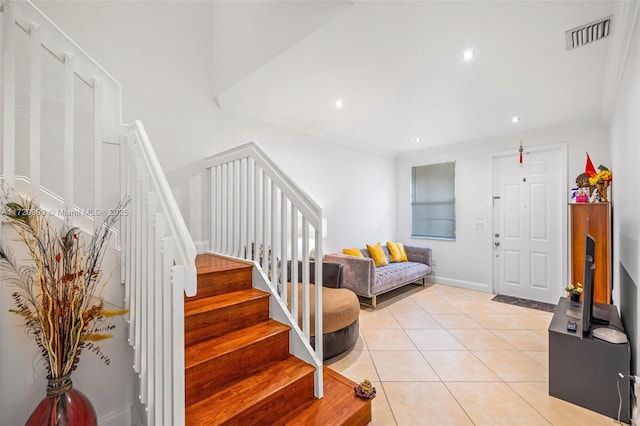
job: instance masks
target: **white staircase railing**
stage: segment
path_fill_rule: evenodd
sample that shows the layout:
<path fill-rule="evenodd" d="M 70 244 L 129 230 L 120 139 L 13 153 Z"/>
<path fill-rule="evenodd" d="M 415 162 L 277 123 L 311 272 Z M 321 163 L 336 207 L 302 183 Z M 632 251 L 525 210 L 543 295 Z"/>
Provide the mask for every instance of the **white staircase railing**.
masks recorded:
<path fill-rule="evenodd" d="M 129 343 L 134 347 L 134 370 L 139 375 L 140 402 L 146 406 L 146 424 L 185 424 L 184 367 L 184 294 L 194 295 L 197 289 L 195 263 L 196 250 L 174 198 L 142 125 L 138 122 L 128 125 L 122 124 L 120 84 L 102 68 L 29 1 L 1 0 L 2 14 L 2 175 L 7 184 L 14 185 L 16 180 L 29 182 L 29 192 L 34 198 L 48 193 L 43 186 L 57 193 L 64 202 L 66 220 L 81 225 L 88 219 L 81 214 L 89 211 L 99 215 L 122 198 L 131 197 L 131 202 L 122 215 L 120 226 L 121 258 L 121 277 L 126 289 L 124 304 L 129 311 Z M 62 67 L 63 79 L 53 83 L 64 89 L 59 108 L 64 118 L 61 164 L 40 156 L 51 140 L 51 118 L 42 116 L 52 108 L 43 108 L 43 81 L 60 72 L 44 71 L 46 54 L 56 59 L 46 64 Z M 92 129 L 92 158 L 79 158 L 76 153 L 90 151 L 74 132 L 81 124 L 78 110 L 93 109 L 87 127 Z M 81 162 L 88 162 L 93 173 L 89 197 L 78 197 L 79 189 L 90 178 L 75 171 Z M 89 88 L 93 105 L 77 105 L 77 91 Z M 29 52 L 21 52 L 17 39 L 20 31 L 29 38 Z M 26 96 L 28 114 L 16 117 L 16 109 Z M 30 76 L 26 86 L 20 84 L 16 66 L 22 74 Z M 16 130 L 20 126 L 28 127 L 28 137 Z M 19 62 L 16 57 L 29 57 Z"/>
<path fill-rule="evenodd" d="M 124 218 L 122 268 L 127 306 L 130 310 L 129 336 L 130 342 L 136 349 L 135 353 L 134 368 L 141 378 L 141 402 L 147 405 L 147 424 L 184 424 L 184 292 L 188 296 L 196 295 L 197 288 L 197 274 L 195 266 L 196 249 L 142 124 L 137 121 L 129 126 L 129 133 L 124 144 L 128 148 L 122 150 L 123 192 L 131 196 L 130 214 Z"/>
<path fill-rule="evenodd" d="M 322 238 L 323 232 L 322 209 L 274 164 L 256 144 L 252 142 L 207 158 L 205 163 L 209 178 L 211 199 L 210 238 L 212 252 L 254 261 L 261 271 L 268 290 L 273 296 L 282 319 L 292 326 L 292 353 L 316 366 L 315 383 L 315 397 L 323 397 L 322 371 L 323 349 L 322 315 L 315 315 L 314 333 L 315 349 L 311 344 L 310 267 L 311 263 L 310 248 L 312 246 L 315 259 L 322 259 Z M 318 260 L 315 264 L 315 304 L 313 308 L 316 313 L 322 313 L 322 262 Z M 289 279 L 287 272 L 290 263 L 291 277 L 298 277 L 301 272 L 301 295 L 297 285 L 292 285 L 289 293 L 287 282 L 297 283 L 297 279 Z M 301 271 L 297 269 L 300 260 Z"/>

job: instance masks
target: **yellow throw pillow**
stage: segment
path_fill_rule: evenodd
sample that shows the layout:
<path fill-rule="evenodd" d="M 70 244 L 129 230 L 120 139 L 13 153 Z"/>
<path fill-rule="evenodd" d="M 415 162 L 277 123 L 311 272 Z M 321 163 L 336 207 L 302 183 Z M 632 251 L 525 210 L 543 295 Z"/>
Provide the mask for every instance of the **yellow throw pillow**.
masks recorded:
<path fill-rule="evenodd" d="M 397 243 L 401 253 L 401 261 L 404 262 L 408 262 L 408 259 L 406 251 L 404 245 L 401 243 Z"/>
<path fill-rule="evenodd" d="M 369 254 L 374 261 L 375 266 L 378 267 L 388 265 L 387 259 L 383 249 L 380 243 L 376 245 L 371 245 L 367 244 L 367 247 Z"/>
<path fill-rule="evenodd" d="M 387 247 L 389 251 L 390 257 L 390 262 L 394 263 L 397 262 L 404 262 L 408 261 L 407 257 L 406 252 L 402 243 L 394 243 L 387 240 Z"/>
<path fill-rule="evenodd" d="M 364 257 L 360 249 L 356 248 L 345 248 L 342 250 L 343 254 L 351 256 L 360 257 Z"/>

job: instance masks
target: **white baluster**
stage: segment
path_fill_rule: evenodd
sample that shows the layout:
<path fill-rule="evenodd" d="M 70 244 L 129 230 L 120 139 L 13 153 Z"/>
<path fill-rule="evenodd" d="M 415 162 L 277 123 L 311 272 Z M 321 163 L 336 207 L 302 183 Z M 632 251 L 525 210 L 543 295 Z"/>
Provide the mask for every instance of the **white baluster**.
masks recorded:
<path fill-rule="evenodd" d="M 164 405 L 165 405 L 163 389 L 166 379 L 163 374 L 165 358 L 164 347 L 167 343 L 165 340 L 164 329 L 164 321 L 169 322 L 168 318 L 165 319 L 164 313 L 169 311 L 170 305 L 165 309 L 165 305 L 167 301 L 165 291 L 163 287 L 162 274 L 163 270 L 162 243 L 166 230 L 166 223 L 164 213 L 159 212 L 154 214 L 153 222 L 154 228 L 154 251 L 153 255 L 154 261 L 154 289 L 153 291 L 156 295 L 154 305 L 153 338 L 154 368 L 155 387 L 154 392 L 155 407 L 154 414 L 156 424 L 166 424 L 170 418 L 164 418 Z"/>
<path fill-rule="evenodd" d="M 282 285 L 281 288 L 281 296 L 284 306 L 287 306 L 287 263 L 286 265 L 287 254 L 287 199 L 282 191 L 280 194 L 281 199 L 280 216 L 281 221 L 280 226 L 280 244 L 281 250 L 280 254 L 281 264 L 281 270 L 280 281 Z M 297 282 L 292 276 L 290 281 L 295 286 Z"/>
<path fill-rule="evenodd" d="M 302 280 L 303 284 L 302 293 L 302 322 L 303 320 L 302 329 L 305 337 L 308 341 L 310 338 L 310 317 L 309 290 L 309 237 L 309 224 L 306 218 L 303 215 L 302 220 L 302 269 L 303 275 Z"/>
<path fill-rule="evenodd" d="M 41 147 L 41 99 L 42 65 L 42 54 L 40 26 L 33 24 L 30 29 L 31 43 L 31 60 L 30 93 L 30 128 L 29 132 L 30 174 L 30 193 L 33 198 L 38 197 L 40 193 L 40 171 L 41 161 L 40 157 Z"/>
<path fill-rule="evenodd" d="M 221 240 L 222 241 L 221 252 L 224 254 L 228 254 L 228 236 L 227 238 L 228 230 L 228 206 L 229 202 L 228 185 L 228 175 L 227 171 L 228 167 L 225 163 L 221 168 L 221 188 L 222 186 L 221 195 Z"/>
<path fill-rule="evenodd" d="M 147 304 L 147 327 L 145 331 L 147 343 L 147 373 L 148 424 L 157 424 L 156 415 L 156 409 L 155 382 L 156 378 L 155 373 L 155 338 L 157 299 L 159 299 L 156 289 L 155 262 L 155 216 L 158 200 L 156 192 L 149 192 L 147 198 L 147 210 L 145 216 L 146 238 L 146 251 L 145 264 L 146 266 L 145 289 Z"/>
<path fill-rule="evenodd" d="M 174 417 L 174 411 L 173 407 L 174 403 L 173 396 L 174 339 L 176 338 L 173 333 L 173 316 L 163 320 L 163 333 L 165 340 L 163 348 L 163 398 L 164 410 L 163 417 L 166 424 L 170 424 Z M 162 241 L 161 245 L 162 249 L 162 280 L 161 280 L 163 300 L 163 309 L 164 315 L 168 316 L 173 310 L 173 299 L 174 291 L 171 280 L 172 268 L 174 257 L 173 238 L 165 237 Z M 180 344 L 185 345 L 182 340 Z M 184 366 L 182 370 L 184 374 Z M 184 324 L 184 317 L 182 321 Z"/>
<path fill-rule="evenodd" d="M 262 170 L 262 212 L 261 219 L 262 241 L 262 253 L 261 266 L 263 271 L 267 272 L 268 252 L 269 248 L 268 233 L 268 211 L 269 213 L 268 204 L 268 178 L 264 170 Z"/>
<path fill-rule="evenodd" d="M 291 209 L 291 235 L 292 245 L 291 268 L 291 280 L 292 284 L 291 289 L 292 290 L 291 297 L 291 312 L 293 317 L 297 322 L 298 316 L 298 310 L 299 302 L 298 287 L 297 283 L 301 281 L 298 278 L 298 211 L 292 202 Z"/>
<path fill-rule="evenodd" d="M 173 370 L 173 381 L 172 385 L 173 393 L 173 405 L 174 409 L 173 424 L 178 425 L 184 424 L 185 412 L 185 378 L 184 367 L 185 363 L 184 344 L 184 281 L 184 272 L 182 266 L 174 266 L 171 271 L 172 280 L 173 302 L 173 343 L 174 347 Z"/>
<path fill-rule="evenodd" d="M 278 254 L 276 242 L 277 213 L 278 206 L 276 188 L 275 182 L 271 181 L 271 188 L 270 203 L 271 209 L 270 240 L 271 266 L 270 264 L 271 272 L 271 281 L 274 288 L 278 288 L 277 254 Z"/>
<path fill-rule="evenodd" d="M 147 283 L 147 263 L 149 255 L 148 248 L 148 230 L 147 226 L 149 186 L 149 177 L 144 167 L 143 169 L 141 183 L 141 208 L 139 216 L 140 220 L 138 225 L 140 228 L 140 251 L 141 255 L 138 265 L 139 273 L 138 275 L 141 301 L 140 328 L 141 376 L 142 382 L 141 391 L 142 403 L 149 403 L 148 392 L 149 368 L 148 364 L 149 352 L 149 343 L 147 339 L 149 324 L 149 302 Z"/>
<path fill-rule="evenodd" d="M 240 164 L 239 179 L 239 199 L 240 203 L 239 207 L 240 211 L 239 220 L 239 252 L 238 257 L 244 257 L 246 252 L 247 228 L 247 181 L 248 183 L 247 174 L 247 159 L 243 159 Z"/>

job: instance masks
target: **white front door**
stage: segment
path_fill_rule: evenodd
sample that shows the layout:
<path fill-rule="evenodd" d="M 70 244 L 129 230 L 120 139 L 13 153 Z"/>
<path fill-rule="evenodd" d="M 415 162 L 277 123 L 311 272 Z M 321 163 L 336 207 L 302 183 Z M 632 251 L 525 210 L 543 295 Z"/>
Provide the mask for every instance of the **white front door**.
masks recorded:
<path fill-rule="evenodd" d="M 493 169 L 493 288 L 496 293 L 549 303 L 556 303 L 562 294 L 564 286 L 563 222 L 565 181 L 563 175 L 565 168 L 563 164 L 564 157 L 562 148 L 553 147 L 528 153 L 524 156 L 523 165 L 519 164 L 518 155 L 494 156 Z"/>

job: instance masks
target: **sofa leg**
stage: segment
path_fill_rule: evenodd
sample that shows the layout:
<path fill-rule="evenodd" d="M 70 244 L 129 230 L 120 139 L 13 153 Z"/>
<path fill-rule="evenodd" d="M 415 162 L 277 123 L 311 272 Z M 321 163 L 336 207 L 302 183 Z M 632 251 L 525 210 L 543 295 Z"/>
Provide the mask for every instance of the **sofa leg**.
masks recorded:
<path fill-rule="evenodd" d="M 371 301 L 372 307 L 374 310 L 376 307 L 376 297 L 375 295 L 371 297 Z"/>

